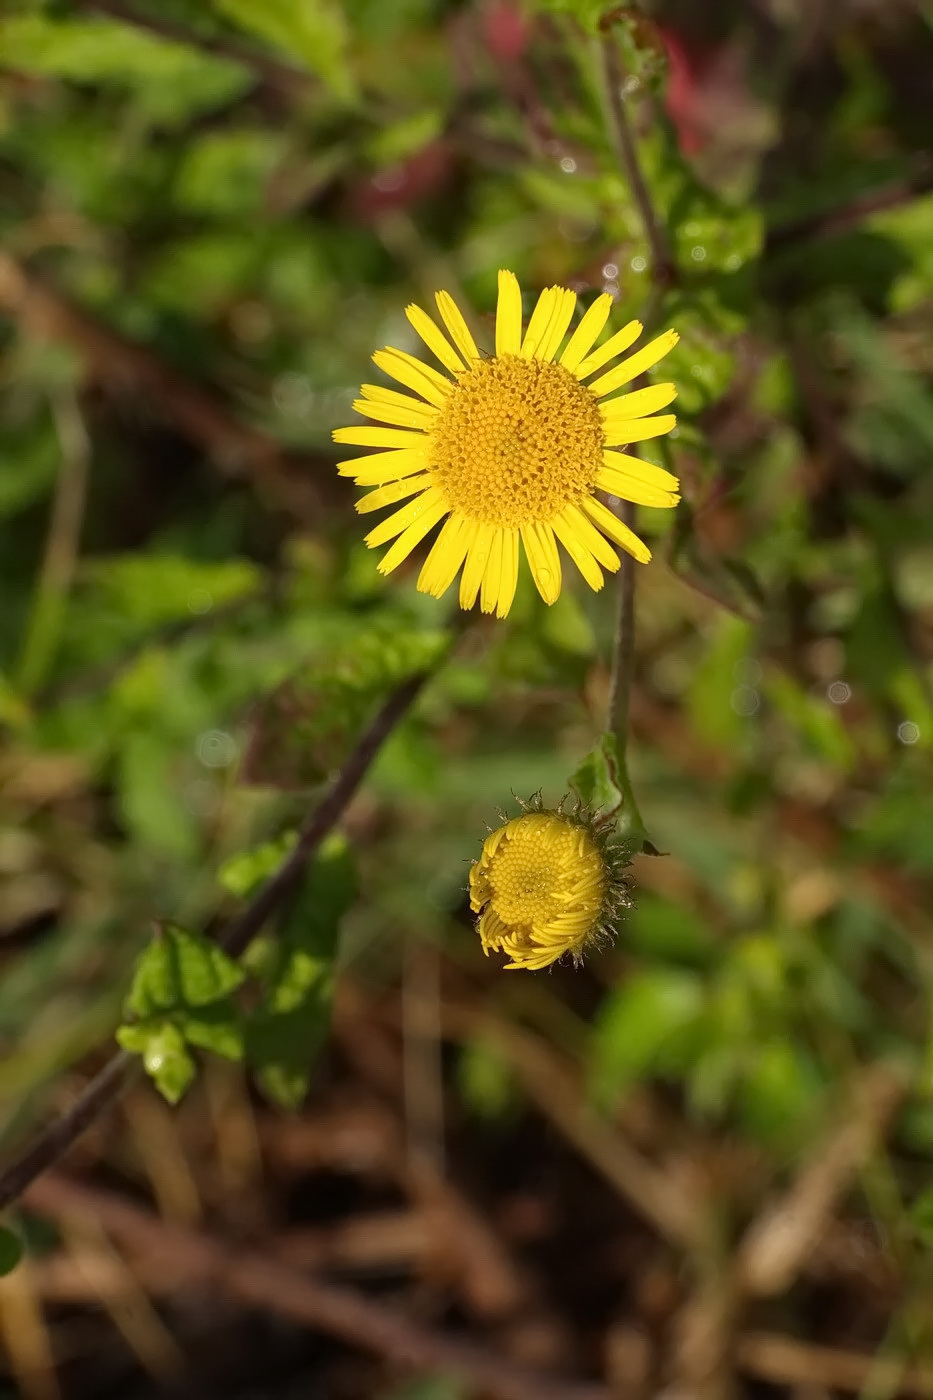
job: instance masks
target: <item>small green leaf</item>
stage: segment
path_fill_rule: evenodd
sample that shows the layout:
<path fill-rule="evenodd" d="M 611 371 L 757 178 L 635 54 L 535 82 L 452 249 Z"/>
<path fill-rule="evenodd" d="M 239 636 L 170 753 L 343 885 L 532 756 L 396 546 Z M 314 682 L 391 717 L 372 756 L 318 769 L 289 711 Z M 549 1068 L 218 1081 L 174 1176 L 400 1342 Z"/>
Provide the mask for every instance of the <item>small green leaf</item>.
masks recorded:
<path fill-rule="evenodd" d="M 608 999 L 601 1010 L 594 1032 L 593 1059 L 593 1087 L 598 1101 L 607 1102 L 646 1074 L 682 1071 L 691 1063 L 704 1029 L 704 987 L 700 978 L 688 971 L 672 968 L 656 968 L 637 973 Z"/>
<path fill-rule="evenodd" d="M 126 1015 L 144 1018 L 188 1008 L 206 1006 L 224 997 L 241 985 L 245 976 L 243 969 L 209 939 L 171 924 L 165 924 L 140 958 L 125 1009 Z"/>
<path fill-rule="evenodd" d="M 23 1248 L 21 1241 L 13 1232 L 4 1227 L 0 1226 L 0 1277 L 7 1275 L 15 1268 L 22 1258 Z"/>
<path fill-rule="evenodd" d="M 910 1217 L 914 1230 L 925 1245 L 933 1244 L 933 1187 L 928 1187 L 915 1200 L 910 1210 Z"/>
<path fill-rule="evenodd" d="M 276 839 L 231 857 L 221 867 L 218 873 L 218 880 L 222 887 L 231 894 L 241 899 L 248 898 L 253 892 L 276 872 L 293 849 L 297 838 L 297 833 L 290 831 Z"/>
<path fill-rule="evenodd" d="M 625 763 L 620 757 L 615 736 L 607 732 L 602 735 L 594 748 L 581 762 L 569 780 L 569 784 L 584 804 L 592 809 L 617 818 L 622 836 L 631 838 L 633 852 L 638 851 L 644 854 L 660 854 L 649 838 L 637 806 Z"/>
<path fill-rule="evenodd" d="M 261 1086 L 273 1102 L 290 1109 L 298 1108 L 307 1090 L 311 1066 L 328 1029 L 333 987 L 333 968 L 341 917 L 355 895 L 355 878 L 351 855 L 343 839 L 333 838 L 324 847 L 306 878 L 281 930 L 277 959 L 270 971 L 265 998 L 246 1025 L 247 1058 L 257 1071 Z"/>
<path fill-rule="evenodd" d="M 196 1011 L 183 1013 L 177 1020 L 186 1042 L 210 1050 L 228 1059 L 239 1061 L 244 1057 L 244 1031 L 242 1019 L 236 1006 L 230 998 L 223 998 Z"/>
<path fill-rule="evenodd" d="M 593 750 L 583 759 L 569 780 L 571 786 L 582 802 L 594 810 L 602 811 L 609 815 L 616 813 L 624 803 L 624 792 L 619 783 L 617 745 L 613 735 L 604 732 Z"/>
<path fill-rule="evenodd" d="M 169 1019 L 160 1019 L 120 1027 L 115 1035 L 119 1044 L 128 1051 L 141 1054 L 146 1072 L 167 1101 L 174 1104 L 180 1100 L 193 1080 L 195 1073 L 195 1064 L 187 1048 L 182 1030 Z"/>

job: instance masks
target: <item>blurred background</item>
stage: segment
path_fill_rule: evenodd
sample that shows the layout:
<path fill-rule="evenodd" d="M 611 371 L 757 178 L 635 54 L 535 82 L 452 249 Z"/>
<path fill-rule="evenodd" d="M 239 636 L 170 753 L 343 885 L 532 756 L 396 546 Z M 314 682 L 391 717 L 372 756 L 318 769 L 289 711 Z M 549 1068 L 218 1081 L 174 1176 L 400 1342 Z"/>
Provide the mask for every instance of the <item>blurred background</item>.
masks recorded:
<path fill-rule="evenodd" d="M 28 1256 L 0 1285 L 0 1395 L 6 1400 L 357 1400 L 650 1400 L 933 1396 L 933 770 L 933 335 L 932 24 L 923 0 L 662 0 L 616 11 L 612 27 L 649 192 L 668 229 L 678 271 L 655 313 L 683 337 L 663 369 L 681 388 L 670 461 L 685 485 L 678 512 L 638 512 L 656 559 L 640 571 L 631 767 L 642 810 L 662 857 L 635 861 L 636 901 L 614 948 L 548 974 L 503 973 L 481 954 L 462 891 L 487 823 L 539 788 L 554 805 L 604 717 L 616 601 L 571 579 L 553 609 L 539 604 L 526 572 L 506 623 L 472 618 L 462 644 L 393 734 L 278 938 L 311 961 L 288 1023 L 247 1024 L 250 1070 L 216 1037 L 179 1108 L 139 1084 L 8 1217 Z M 4 0 L 0 34 L 0 1138 L 5 1159 L 101 1065 L 154 918 L 209 931 L 266 875 L 383 696 L 442 646 L 449 608 L 415 592 L 417 561 L 382 581 L 330 442 L 381 344 L 414 347 L 403 309 L 447 287 L 490 329 L 498 267 L 515 269 L 529 297 L 552 282 L 616 295 L 616 325 L 642 312 L 652 292 L 650 249 L 603 120 L 595 5 L 588 0 Z M 163 1086 L 172 1096 L 195 1069 L 183 1045 Z"/>

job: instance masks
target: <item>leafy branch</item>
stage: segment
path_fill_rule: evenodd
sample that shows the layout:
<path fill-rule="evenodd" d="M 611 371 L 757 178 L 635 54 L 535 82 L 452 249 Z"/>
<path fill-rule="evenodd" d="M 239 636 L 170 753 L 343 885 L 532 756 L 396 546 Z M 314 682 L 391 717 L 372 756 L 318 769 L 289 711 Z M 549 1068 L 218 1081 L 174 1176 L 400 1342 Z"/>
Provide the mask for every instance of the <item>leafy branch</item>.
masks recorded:
<path fill-rule="evenodd" d="M 331 787 L 300 830 L 295 845 L 271 879 L 251 898 L 241 913 L 230 922 L 216 943 L 229 960 L 240 957 L 271 916 L 285 907 L 322 844 L 338 822 L 386 739 L 408 712 L 437 666 L 411 674 L 395 688 L 363 733 Z M 34 1140 L 0 1174 L 0 1211 L 15 1202 L 35 1179 L 59 1161 L 96 1120 L 114 1105 L 138 1071 L 139 1061 L 124 1049 L 112 1054 L 101 1070 L 69 1108 L 41 1130 Z"/>

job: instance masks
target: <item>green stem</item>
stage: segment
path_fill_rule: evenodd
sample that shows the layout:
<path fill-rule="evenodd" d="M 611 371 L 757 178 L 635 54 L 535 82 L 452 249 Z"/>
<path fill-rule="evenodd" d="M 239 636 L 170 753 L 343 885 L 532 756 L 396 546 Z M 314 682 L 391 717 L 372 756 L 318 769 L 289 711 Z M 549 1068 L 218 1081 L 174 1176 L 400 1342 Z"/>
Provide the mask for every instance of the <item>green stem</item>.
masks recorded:
<path fill-rule="evenodd" d="M 89 443 L 74 392 L 68 391 L 53 398 L 52 409 L 61 451 L 61 464 L 57 481 L 45 549 L 30 616 L 16 674 L 17 683 L 22 695 L 33 695 L 46 678 L 53 663 L 62 629 L 67 602 L 75 571 L 86 498 L 90 452 Z"/>

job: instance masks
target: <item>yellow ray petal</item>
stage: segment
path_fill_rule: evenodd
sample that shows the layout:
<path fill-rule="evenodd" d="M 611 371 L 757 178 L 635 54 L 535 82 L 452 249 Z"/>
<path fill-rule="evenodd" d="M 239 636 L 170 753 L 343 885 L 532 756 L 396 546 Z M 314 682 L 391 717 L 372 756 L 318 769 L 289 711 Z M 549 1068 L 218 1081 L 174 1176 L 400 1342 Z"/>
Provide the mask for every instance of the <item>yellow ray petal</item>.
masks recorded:
<path fill-rule="evenodd" d="M 442 364 L 453 373 L 461 373 L 465 366 L 444 335 L 425 311 L 415 304 L 409 304 L 405 313 L 410 323 L 424 342 Z"/>
<path fill-rule="evenodd" d="M 425 561 L 417 582 L 418 590 L 439 599 L 451 585 L 465 558 L 476 527 L 475 523 L 458 514 L 450 517 L 444 524 Z"/>
<path fill-rule="evenodd" d="M 641 322 L 633 320 L 614 334 L 579 364 L 575 371 L 576 377 L 583 380 L 604 364 L 631 346 L 642 333 L 643 327 Z"/>
<path fill-rule="evenodd" d="M 608 447 L 650 440 L 670 432 L 676 425 L 677 420 L 675 415 L 669 414 L 643 418 L 615 419 L 605 425 L 604 432 L 604 441 Z"/>
<path fill-rule="evenodd" d="M 412 550 L 442 518 L 447 510 L 446 501 L 438 494 L 439 499 L 430 499 L 430 491 L 426 491 L 421 499 L 423 506 L 422 513 L 409 524 L 378 563 L 378 571 L 384 575 L 391 572 L 410 554 Z"/>
<path fill-rule="evenodd" d="M 636 456 L 607 449 L 603 454 L 604 465 L 652 485 L 672 491 L 679 491 L 680 483 L 676 475 L 657 465 L 646 461 Z"/>
<path fill-rule="evenodd" d="M 491 613 L 497 609 L 500 588 L 503 545 L 503 528 L 495 529 L 481 584 L 480 599 L 481 612 Z"/>
<path fill-rule="evenodd" d="M 366 401 L 376 404 L 392 404 L 419 414 L 425 426 L 431 425 L 436 418 L 437 410 L 434 406 L 405 393 L 382 386 L 367 384 L 361 385 L 361 394 Z"/>
<path fill-rule="evenodd" d="M 474 603 L 481 584 L 484 571 L 491 547 L 495 527 L 485 522 L 478 522 L 468 549 L 460 586 L 460 607 L 466 610 L 470 609 Z"/>
<path fill-rule="evenodd" d="M 437 407 L 443 407 L 452 385 L 450 381 L 432 368 L 406 352 L 389 347 L 375 352 L 372 356 L 373 362 L 388 375 L 412 390 Z"/>
<path fill-rule="evenodd" d="M 354 400 L 352 407 L 358 413 L 378 422 L 423 430 L 431 426 L 432 419 L 425 416 L 424 410 L 433 415 L 436 411 L 424 405 L 411 408 L 393 403 L 374 401 L 367 399 Z"/>
<path fill-rule="evenodd" d="M 367 513 L 388 505 L 393 505 L 427 488 L 431 483 L 431 478 L 427 473 L 384 485 L 362 497 L 356 503 L 355 508 L 358 513 Z"/>
<path fill-rule="evenodd" d="M 547 329 L 560 289 L 556 287 L 550 287 L 542 290 L 531 316 L 519 353 L 524 358 L 528 359 L 535 356 L 539 344 Z"/>
<path fill-rule="evenodd" d="M 570 522 L 562 514 L 553 518 L 550 523 L 557 537 L 587 583 L 595 592 L 603 588 L 604 578 L 602 571 L 590 551 L 586 549 Z"/>
<path fill-rule="evenodd" d="M 425 469 L 428 460 L 424 449 L 403 449 L 375 453 L 337 463 L 338 474 L 351 477 L 361 486 L 374 486 L 403 478 Z"/>
<path fill-rule="evenodd" d="M 618 544 L 640 562 L 648 562 L 652 555 L 647 546 L 596 497 L 586 497 L 581 504 L 581 508 L 603 533 Z"/>
<path fill-rule="evenodd" d="M 365 536 L 365 542 L 369 548 L 378 547 L 399 535 L 413 523 L 417 522 L 439 503 L 447 509 L 441 492 L 435 487 L 430 487 L 418 497 L 384 520 Z"/>
<path fill-rule="evenodd" d="M 506 528 L 503 533 L 503 547 L 501 577 L 497 610 L 497 617 L 505 618 L 510 610 L 513 602 L 517 586 L 519 559 L 519 532 L 513 528 Z"/>
<path fill-rule="evenodd" d="M 625 360 L 587 387 L 598 397 L 601 397 L 630 382 L 653 367 L 676 345 L 680 337 L 676 331 L 670 330 L 650 342 L 634 355 Z"/>
<path fill-rule="evenodd" d="M 417 449 L 425 445 L 425 436 L 422 432 L 392 428 L 363 425 L 344 427 L 333 430 L 332 437 L 335 442 L 349 445 L 410 449 Z"/>
<path fill-rule="evenodd" d="M 498 277 L 498 297 L 496 317 L 496 355 L 512 354 L 519 355 L 522 336 L 522 304 L 520 287 L 515 275 L 507 270 L 500 270 Z"/>
<path fill-rule="evenodd" d="M 468 365 L 479 358 L 479 352 L 471 333 L 463 316 L 450 294 L 445 291 L 438 291 L 435 295 L 438 310 L 455 346 Z"/>
<path fill-rule="evenodd" d="M 651 484 L 644 480 L 613 468 L 604 466 L 597 474 L 596 485 L 607 493 L 636 504 L 660 508 L 674 507 L 681 497 L 668 489 Z"/>
<path fill-rule="evenodd" d="M 551 362 L 557 352 L 571 321 L 576 303 L 576 294 L 568 288 L 558 288 L 559 296 L 553 310 L 547 330 L 538 347 L 537 358 Z"/>
<path fill-rule="evenodd" d="M 602 417 L 607 422 L 613 419 L 643 417 L 653 413 L 671 403 L 677 397 L 677 387 L 672 383 L 660 383 L 610 399 L 603 399 L 599 406 Z"/>
<path fill-rule="evenodd" d="M 579 544 L 588 551 L 607 572 L 615 572 L 619 569 L 621 561 L 617 552 L 605 537 L 595 527 L 579 507 L 570 505 L 564 508 L 559 517 L 573 533 Z M 556 530 L 556 520 L 554 524 Z"/>
<path fill-rule="evenodd" d="M 570 339 L 559 361 L 567 369 L 574 373 L 591 348 L 607 321 L 614 300 L 610 294 L 604 293 L 597 297 L 585 313 Z"/>
<path fill-rule="evenodd" d="M 535 523 L 521 527 L 521 535 L 535 584 L 545 603 L 553 604 L 559 596 L 561 587 L 561 567 L 554 534 L 549 524 Z"/>

